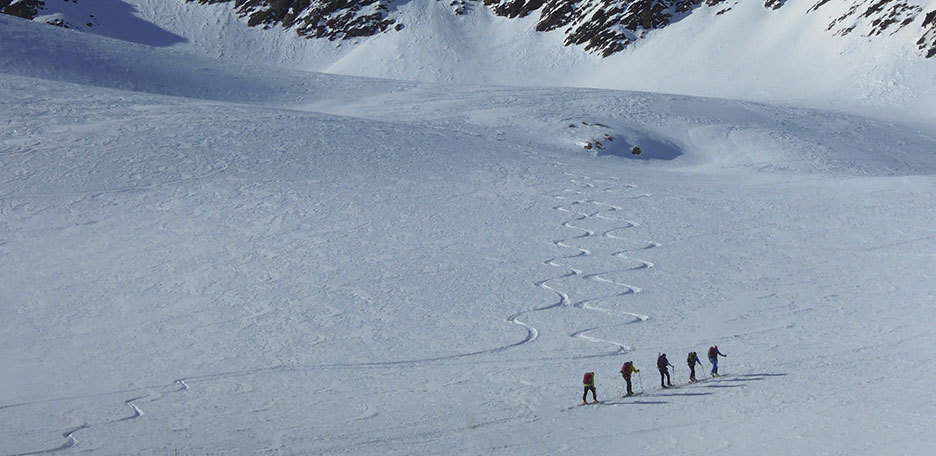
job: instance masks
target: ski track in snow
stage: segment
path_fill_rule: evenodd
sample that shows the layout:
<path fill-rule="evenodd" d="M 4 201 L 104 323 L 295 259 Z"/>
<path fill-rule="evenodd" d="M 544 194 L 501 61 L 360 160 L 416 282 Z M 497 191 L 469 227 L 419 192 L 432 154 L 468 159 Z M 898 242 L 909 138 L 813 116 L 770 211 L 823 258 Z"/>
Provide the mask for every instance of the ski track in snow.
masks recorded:
<path fill-rule="evenodd" d="M 537 334 L 536 329 L 518 321 L 517 317 L 524 314 L 562 307 L 574 307 L 607 314 L 627 321 L 623 323 L 593 327 L 572 332 L 569 336 L 590 342 L 614 346 L 616 349 L 606 355 L 613 355 L 633 350 L 628 345 L 615 341 L 596 337 L 589 334 L 594 331 L 649 320 L 649 315 L 609 309 L 594 304 L 600 301 L 640 293 L 641 289 L 635 286 L 608 279 L 601 275 L 616 271 L 591 273 L 563 264 L 563 260 L 591 256 L 595 254 L 590 250 L 570 243 L 585 241 L 598 235 L 595 231 L 578 226 L 573 223 L 595 219 L 622 224 L 601 233 L 605 238 L 630 241 L 630 239 L 612 234 L 618 231 L 630 229 L 640 226 L 638 222 L 612 217 L 613 213 L 624 208 L 595 199 L 587 199 L 587 194 L 596 192 L 605 193 L 614 193 L 617 198 L 640 198 L 652 196 L 646 193 L 628 196 L 620 196 L 620 189 L 634 189 L 637 185 L 617 183 L 615 178 L 609 178 L 612 182 L 608 183 L 598 179 L 566 172 L 575 188 L 566 188 L 562 195 L 552 195 L 553 198 L 568 202 L 553 207 L 555 211 L 571 214 L 573 218 L 562 221 L 561 226 L 582 233 L 552 241 L 553 245 L 577 251 L 570 255 L 548 259 L 544 263 L 554 267 L 568 269 L 566 273 L 535 282 L 535 286 L 555 293 L 560 298 L 556 303 L 512 315 L 508 320 L 529 328 Z M 553 286 L 549 283 L 573 277 L 608 283 L 624 289 L 620 292 L 573 301 L 569 294 L 557 286 Z M 651 241 L 639 249 L 627 249 L 614 252 L 612 256 L 639 263 L 638 266 L 621 269 L 627 271 L 653 268 L 653 263 L 645 260 L 628 256 L 630 251 L 659 247 L 659 243 Z M 598 205 L 601 209 L 589 212 L 580 211 L 579 208 L 587 205 Z M 600 188 L 596 183 L 604 185 Z M 560 167 L 565 164 L 557 163 Z"/>
<path fill-rule="evenodd" d="M 132 410 L 132 415 L 95 423 L 85 423 L 65 431 L 62 435 L 66 440 L 62 445 L 53 448 L 22 453 L 16 453 L 12 456 L 22 456 L 48 454 L 71 448 L 76 447 L 79 441 L 75 434 L 82 430 L 111 425 L 122 422 L 133 420 L 142 417 L 145 413 L 138 403 L 142 401 L 149 402 L 154 402 L 161 399 L 169 394 L 185 391 L 189 387 L 180 379 L 172 384 L 149 387 L 144 387 L 117 392 L 96 394 L 80 397 L 58 398 L 24 403 L 3 405 L 0 409 L 17 407 L 43 403 L 63 401 L 77 399 L 85 399 L 93 397 L 124 393 L 132 391 L 151 391 L 155 389 L 160 391 L 137 396 L 124 400 L 124 404 Z M 171 388 L 178 385 L 177 389 Z"/>

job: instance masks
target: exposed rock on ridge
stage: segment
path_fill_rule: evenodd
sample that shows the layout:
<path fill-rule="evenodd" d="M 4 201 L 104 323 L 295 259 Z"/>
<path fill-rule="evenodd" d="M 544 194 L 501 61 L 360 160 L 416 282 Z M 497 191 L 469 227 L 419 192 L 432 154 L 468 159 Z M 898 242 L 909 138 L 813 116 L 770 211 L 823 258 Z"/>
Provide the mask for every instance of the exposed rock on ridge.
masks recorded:
<path fill-rule="evenodd" d="M 394 23 L 394 19 L 388 17 L 388 6 L 390 0 L 234 0 L 234 8 L 240 16 L 247 17 L 249 26 L 269 26 L 277 24 L 294 29 L 298 35 L 313 38 L 326 38 L 330 40 L 345 39 L 363 36 L 371 36 L 388 30 Z M 196 1 L 201 4 L 229 3 L 233 0 L 185 0 Z"/>

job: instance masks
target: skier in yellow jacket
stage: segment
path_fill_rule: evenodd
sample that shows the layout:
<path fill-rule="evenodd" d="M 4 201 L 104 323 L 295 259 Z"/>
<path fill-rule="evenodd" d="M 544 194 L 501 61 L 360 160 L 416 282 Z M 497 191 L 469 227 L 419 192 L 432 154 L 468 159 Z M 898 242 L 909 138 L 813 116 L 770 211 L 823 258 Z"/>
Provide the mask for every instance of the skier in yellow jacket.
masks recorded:
<path fill-rule="evenodd" d="M 583 405 L 588 404 L 587 399 L 587 392 L 591 391 L 594 403 L 598 403 L 596 395 L 596 390 L 594 382 L 594 372 L 586 372 L 583 378 L 583 382 L 584 390 L 582 398 L 583 402 Z"/>
<path fill-rule="evenodd" d="M 622 367 L 620 372 L 626 382 L 626 396 L 631 396 L 634 394 L 632 388 L 631 377 L 632 373 L 636 373 L 641 372 L 635 368 L 632 361 L 626 361 Z"/>

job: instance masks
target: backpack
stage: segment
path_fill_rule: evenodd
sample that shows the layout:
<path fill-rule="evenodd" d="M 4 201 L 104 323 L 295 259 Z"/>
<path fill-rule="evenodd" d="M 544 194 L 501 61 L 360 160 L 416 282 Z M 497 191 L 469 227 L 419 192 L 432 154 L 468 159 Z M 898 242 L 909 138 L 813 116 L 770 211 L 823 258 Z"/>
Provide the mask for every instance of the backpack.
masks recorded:
<path fill-rule="evenodd" d="M 708 351 L 708 356 L 709 358 L 713 358 L 717 356 L 717 351 L 714 346 L 712 347 L 710 347 Z"/>
<path fill-rule="evenodd" d="M 593 382 L 593 378 L 594 374 L 591 372 L 586 372 L 583 378 L 583 384 L 586 385 L 591 385 Z"/>
<path fill-rule="evenodd" d="M 662 369 L 666 368 L 669 363 L 665 356 L 666 355 L 662 355 L 658 358 L 657 363 L 658 369 Z"/>
<path fill-rule="evenodd" d="M 622 367 L 621 372 L 626 376 L 630 376 L 631 374 L 632 368 L 632 364 L 634 364 L 630 361 L 627 361 Z"/>
<path fill-rule="evenodd" d="M 693 365 L 695 360 L 696 360 L 697 356 L 696 352 L 689 352 L 687 359 L 687 361 L 689 365 Z"/>

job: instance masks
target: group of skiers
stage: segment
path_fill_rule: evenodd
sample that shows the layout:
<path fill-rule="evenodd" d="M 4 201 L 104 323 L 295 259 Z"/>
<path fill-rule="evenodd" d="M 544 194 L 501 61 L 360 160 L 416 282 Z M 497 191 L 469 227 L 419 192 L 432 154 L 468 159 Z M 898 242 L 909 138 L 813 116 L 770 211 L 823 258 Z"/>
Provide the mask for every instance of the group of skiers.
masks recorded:
<path fill-rule="evenodd" d="M 670 376 L 669 368 L 673 367 L 666 358 L 666 354 L 663 353 L 658 356 L 657 365 L 661 378 L 661 388 L 673 387 Z M 626 383 L 626 396 L 630 396 L 634 395 L 632 388 L 631 378 L 632 374 L 641 372 L 634 365 L 633 361 L 628 361 L 623 364 L 620 372 Z M 582 397 L 583 405 L 588 404 L 587 399 L 587 395 L 590 390 L 592 394 L 593 403 L 598 403 L 594 379 L 594 372 L 586 372 L 583 378 L 584 391 Z M 711 373 L 712 377 L 718 377 L 718 356 L 726 357 L 727 355 L 721 353 L 716 345 L 709 348 L 707 355 L 712 366 Z M 695 368 L 696 364 L 702 365 L 695 351 L 688 353 L 687 362 L 690 372 L 689 382 L 696 382 Z"/>

